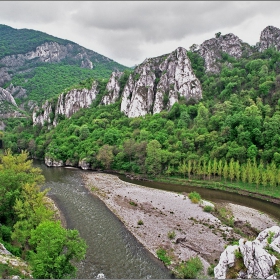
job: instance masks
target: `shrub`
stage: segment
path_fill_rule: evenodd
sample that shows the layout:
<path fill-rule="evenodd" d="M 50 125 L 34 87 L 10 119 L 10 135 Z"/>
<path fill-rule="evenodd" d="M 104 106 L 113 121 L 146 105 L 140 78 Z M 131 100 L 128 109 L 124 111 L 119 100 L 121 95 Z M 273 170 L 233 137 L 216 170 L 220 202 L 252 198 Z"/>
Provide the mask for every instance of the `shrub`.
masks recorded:
<path fill-rule="evenodd" d="M 176 235 L 177 234 L 173 231 L 169 231 L 168 234 L 167 234 L 169 239 L 174 239 Z"/>
<path fill-rule="evenodd" d="M 129 204 L 133 206 L 137 206 L 137 203 L 136 203 L 132 201 L 130 201 Z"/>
<path fill-rule="evenodd" d="M 161 248 L 156 251 L 157 256 L 165 265 L 169 265 L 171 264 L 171 260 L 169 256 L 167 254 L 166 250 L 165 250 Z"/>
<path fill-rule="evenodd" d="M 208 267 L 207 272 L 207 274 L 212 277 L 214 277 L 214 270 L 215 266 L 216 265 L 212 264 Z"/>
<path fill-rule="evenodd" d="M 199 257 L 193 257 L 191 258 L 185 262 L 182 262 L 176 269 L 176 273 L 180 278 L 189 279 L 196 279 L 199 273 L 203 268 L 203 265 Z"/>
<path fill-rule="evenodd" d="M 268 236 L 267 240 L 268 244 L 271 244 L 273 238 L 275 234 L 276 233 L 270 231 L 268 232 Z"/>
<path fill-rule="evenodd" d="M 144 224 L 142 220 L 139 220 L 137 224 L 139 225 L 143 225 Z"/>
<path fill-rule="evenodd" d="M 194 191 L 195 192 L 191 192 L 188 196 L 190 200 L 194 203 L 198 203 L 201 199 L 201 198 L 200 194 Z"/>
<path fill-rule="evenodd" d="M 204 209 L 202 209 L 206 212 L 212 212 L 213 211 L 213 207 L 209 205 L 204 206 Z"/>

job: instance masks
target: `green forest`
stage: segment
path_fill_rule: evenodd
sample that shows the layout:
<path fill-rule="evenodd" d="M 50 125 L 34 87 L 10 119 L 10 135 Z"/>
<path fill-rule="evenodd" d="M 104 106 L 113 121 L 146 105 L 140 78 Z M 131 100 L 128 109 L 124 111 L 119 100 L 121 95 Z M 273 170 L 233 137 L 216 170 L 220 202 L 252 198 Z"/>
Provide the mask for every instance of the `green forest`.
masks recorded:
<path fill-rule="evenodd" d="M 20 257 L 27 262 L 32 272 L 33 278 L 42 279 L 49 279 L 74 278 L 77 270 L 72 261 L 79 261 L 84 258 L 87 246 L 85 242 L 79 235 L 79 231 L 67 229 L 62 226 L 52 205 L 46 197 L 48 190 L 40 191 L 41 186 L 44 182 L 44 178 L 39 168 L 34 168 L 27 152 L 22 152 L 14 156 L 9 149 L 0 155 L 0 242 L 15 256 Z M 0 267 L 0 277 L 5 278 L 11 269 L 1 262 Z M 27 275 L 22 275 L 20 271 L 10 271 L 25 279 Z"/>
<path fill-rule="evenodd" d="M 96 170 L 111 170 L 139 174 L 144 177 L 154 178 L 165 177 L 179 177 L 188 179 L 231 183 L 237 187 L 245 188 L 279 197 L 280 173 L 280 53 L 272 48 L 263 52 L 255 52 L 252 56 L 238 59 L 223 54 L 220 62 L 222 66 L 220 74 L 210 74 L 205 72 L 203 59 L 196 53 L 188 52 L 195 74 L 201 81 L 203 92 L 203 99 L 198 102 L 188 101 L 182 99 L 170 109 L 154 115 L 150 114 L 143 117 L 129 118 L 120 112 L 120 100 L 111 106 L 100 106 L 97 101 L 88 109 L 82 109 L 69 119 L 62 119 L 56 127 L 50 130 L 45 126 L 33 126 L 31 119 L 9 120 L 3 137 L 3 146 L 16 153 L 26 149 L 32 157 L 40 159 L 47 157 L 75 166 L 82 160 Z M 100 90 L 98 101 L 106 93 L 104 85 Z"/>

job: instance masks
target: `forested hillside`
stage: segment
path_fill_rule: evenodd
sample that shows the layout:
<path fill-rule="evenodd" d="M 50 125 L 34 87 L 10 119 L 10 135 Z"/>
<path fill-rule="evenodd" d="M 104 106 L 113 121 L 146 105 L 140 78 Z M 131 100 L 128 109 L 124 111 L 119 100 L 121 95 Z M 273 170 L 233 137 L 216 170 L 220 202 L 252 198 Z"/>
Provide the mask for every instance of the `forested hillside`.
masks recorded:
<path fill-rule="evenodd" d="M 100 79 L 109 78 L 113 70 L 123 71 L 128 68 L 100 54 L 85 48 L 73 42 L 52 36 L 43 32 L 27 29 L 15 29 L 5 25 L 0 25 L 0 86 L 11 93 L 20 109 L 25 110 L 28 115 L 33 108 L 34 104 L 39 105 L 44 101 L 57 95 L 67 88 L 76 86 L 82 81 L 89 78 Z M 13 111 L 14 109 L 7 106 L 2 106 L 0 115 L 5 115 L 6 111 Z"/>
<path fill-rule="evenodd" d="M 120 112 L 120 101 L 108 106 L 101 106 L 97 101 L 91 108 L 81 110 L 69 119 L 62 119 L 56 128 L 49 130 L 47 126 L 32 126 L 31 120 L 11 120 L 3 137 L 4 147 L 16 152 L 25 149 L 29 151 L 31 156 L 39 159 L 49 158 L 67 165 L 78 166 L 85 168 L 115 170 L 138 173 L 151 176 L 165 175 L 170 176 L 174 175 L 191 178 L 226 180 L 246 183 L 257 188 L 261 187 L 270 189 L 280 185 L 280 109 L 279 105 L 280 87 L 280 53 L 272 47 L 262 52 L 256 52 L 251 56 L 238 59 L 224 54 L 221 61 L 222 67 L 220 74 L 205 73 L 202 59 L 196 52 L 187 52 L 194 70 L 202 85 L 203 99 L 198 102 L 187 102 L 183 98 L 168 111 L 165 110 L 157 114 L 134 118 L 129 118 Z M 104 87 L 100 93 L 100 99 L 106 92 Z"/>

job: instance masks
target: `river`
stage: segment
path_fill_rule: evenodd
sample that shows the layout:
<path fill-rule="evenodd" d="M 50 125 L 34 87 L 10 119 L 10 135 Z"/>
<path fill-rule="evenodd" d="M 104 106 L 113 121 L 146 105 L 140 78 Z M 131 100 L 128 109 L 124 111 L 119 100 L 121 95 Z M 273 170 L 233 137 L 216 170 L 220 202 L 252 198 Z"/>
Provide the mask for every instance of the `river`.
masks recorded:
<path fill-rule="evenodd" d="M 77 229 L 82 237 L 87 241 L 88 247 L 85 260 L 78 264 L 77 278 L 95 278 L 100 273 L 104 273 L 106 278 L 123 279 L 139 279 L 143 278 L 160 279 L 168 279 L 172 278 L 170 271 L 165 268 L 163 264 L 142 246 L 137 240 L 124 226 L 114 214 L 96 197 L 90 194 L 84 186 L 82 178 L 82 172 L 93 172 L 70 168 L 48 168 L 42 163 L 34 161 L 34 165 L 41 168 L 46 179 L 46 182 L 43 188 L 50 188 L 49 195 L 55 202 L 65 216 L 67 227 L 71 229 Z M 180 192 L 198 191 L 203 198 L 215 202 L 229 202 L 253 208 L 270 215 L 280 222 L 280 215 L 279 206 L 259 199 L 238 195 L 238 194 L 221 191 L 178 185 L 130 180 L 122 176 L 118 176 L 123 180 L 137 184 L 155 188 Z"/>
<path fill-rule="evenodd" d="M 115 279 L 168 279 L 172 278 L 170 271 L 156 258 L 127 230 L 119 219 L 96 197 L 90 194 L 84 186 L 82 179 L 82 170 L 65 168 L 48 168 L 42 163 L 34 161 L 34 165 L 41 168 L 46 179 L 43 189 L 50 188 L 48 195 L 55 201 L 57 205 L 64 215 L 69 229 L 77 229 L 80 233 L 81 237 L 85 239 L 88 246 L 85 260 L 78 264 L 77 278 L 88 279 L 93 279 L 100 273 L 104 273 L 106 278 Z"/>

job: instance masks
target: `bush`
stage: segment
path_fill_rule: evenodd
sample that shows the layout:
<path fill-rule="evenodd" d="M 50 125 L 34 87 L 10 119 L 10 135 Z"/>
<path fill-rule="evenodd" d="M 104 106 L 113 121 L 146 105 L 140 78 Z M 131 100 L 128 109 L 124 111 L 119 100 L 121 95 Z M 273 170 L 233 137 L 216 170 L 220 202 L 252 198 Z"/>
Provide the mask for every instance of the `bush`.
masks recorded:
<path fill-rule="evenodd" d="M 191 192 L 188 196 L 190 200 L 194 203 L 198 203 L 201 199 L 201 198 L 200 194 L 194 191 L 195 192 Z"/>
<path fill-rule="evenodd" d="M 202 209 L 206 212 L 212 212 L 213 211 L 213 207 L 209 205 L 204 206 L 204 209 Z"/>
<path fill-rule="evenodd" d="M 212 264 L 208 267 L 207 272 L 207 273 L 210 277 L 214 277 L 214 270 L 215 266 L 216 265 Z"/>
<path fill-rule="evenodd" d="M 190 279 L 196 279 L 199 273 L 203 268 L 203 265 L 199 257 L 193 257 L 191 258 L 185 262 L 183 262 L 176 268 L 177 276 L 181 277 L 179 278 Z"/>
<path fill-rule="evenodd" d="M 143 225 L 144 224 L 142 220 L 139 220 L 137 224 L 139 225 Z"/>
<path fill-rule="evenodd" d="M 166 250 L 165 250 L 161 248 L 157 250 L 156 253 L 159 259 L 164 262 L 165 265 L 169 265 L 171 264 L 171 260 L 169 256 L 167 256 L 167 254 Z"/>
<path fill-rule="evenodd" d="M 169 231 L 168 234 L 167 234 L 169 239 L 174 239 L 176 235 L 177 234 L 173 231 Z"/>
<path fill-rule="evenodd" d="M 137 206 L 137 203 L 136 203 L 132 201 L 130 201 L 129 204 L 133 206 Z"/>

